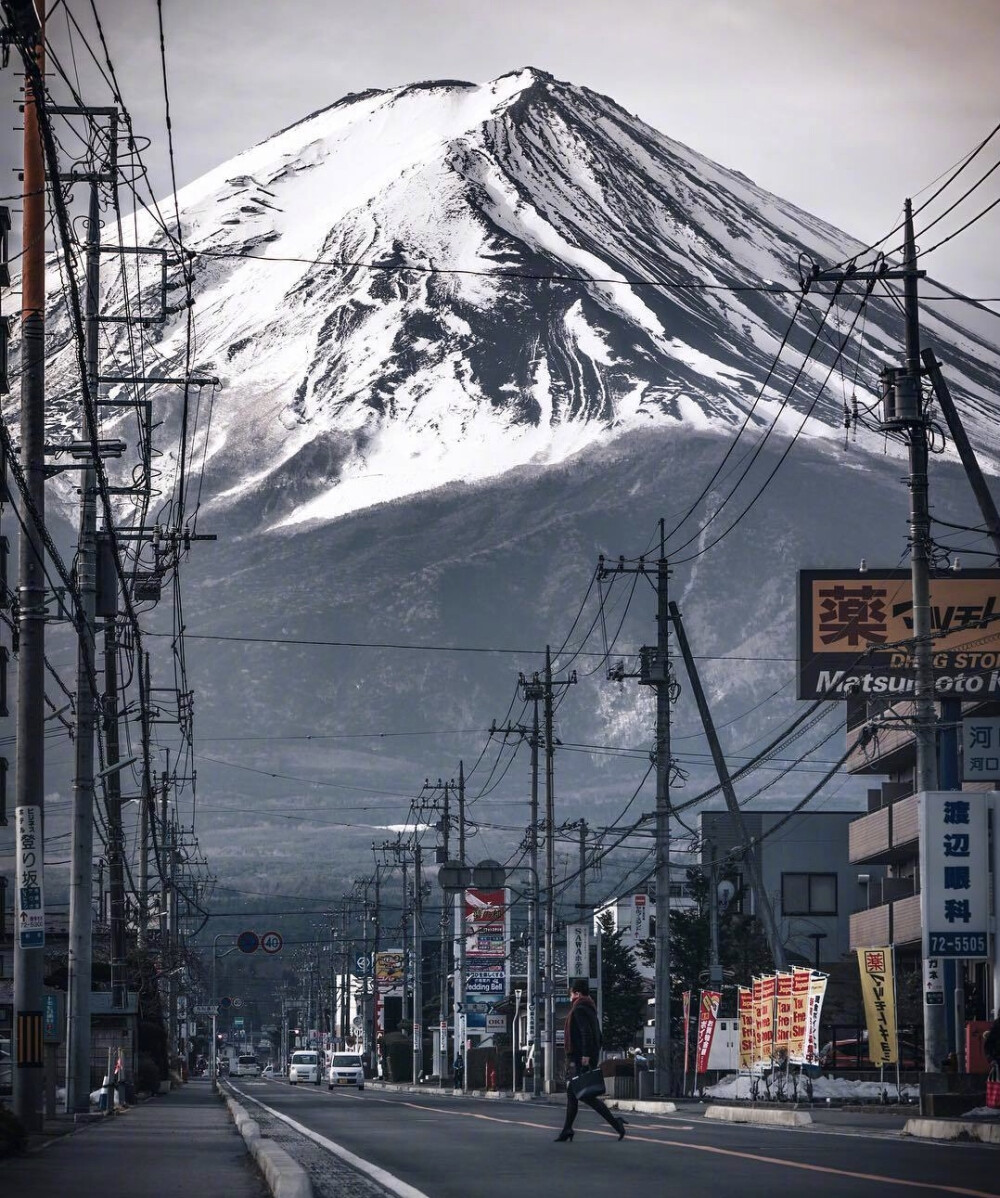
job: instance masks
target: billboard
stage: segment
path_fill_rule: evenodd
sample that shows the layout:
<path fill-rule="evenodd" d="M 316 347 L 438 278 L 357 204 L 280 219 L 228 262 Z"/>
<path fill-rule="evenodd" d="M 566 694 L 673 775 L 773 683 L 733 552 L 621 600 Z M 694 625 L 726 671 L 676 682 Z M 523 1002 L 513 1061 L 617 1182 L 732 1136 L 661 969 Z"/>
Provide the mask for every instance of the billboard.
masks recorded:
<path fill-rule="evenodd" d="M 913 697 L 915 681 L 911 578 L 909 570 L 869 570 L 862 574 L 856 569 L 799 571 L 798 608 L 798 697 L 802 699 L 842 699 L 872 695 L 901 700 Z M 938 696 L 972 700 L 1000 696 L 1000 570 L 965 570 L 931 577 L 930 590 L 935 684 Z"/>
<path fill-rule="evenodd" d="M 989 907 L 987 796 L 981 792 L 923 791 L 919 793 L 920 815 L 920 900 L 924 958 L 986 958 L 988 954 Z"/>
<path fill-rule="evenodd" d="M 463 894 L 466 967 L 464 1003 L 467 1030 L 485 1031 L 488 1013 L 494 1004 L 503 999 L 508 990 L 509 895 L 506 889 L 489 890 L 469 887 Z"/>

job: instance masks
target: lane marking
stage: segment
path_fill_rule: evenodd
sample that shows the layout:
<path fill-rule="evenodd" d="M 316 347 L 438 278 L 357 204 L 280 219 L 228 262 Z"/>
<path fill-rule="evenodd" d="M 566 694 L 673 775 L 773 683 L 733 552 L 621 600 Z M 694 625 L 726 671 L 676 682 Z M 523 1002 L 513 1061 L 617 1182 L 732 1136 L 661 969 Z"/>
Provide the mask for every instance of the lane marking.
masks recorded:
<path fill-rule="evenodd" d="M 365 1175 L 369 1177 L 400 1198 L 429 1198 L 425 1193 L 387 1171 L 356 1155 L 349 1150 L 253 1097 L 246 1094 L 247 1099 L 259 1106 L 277 1119 L 288 1125 Z"/>
<path fill-rule="evenodd" d="M 965 1198 L 997 1198 L 997 1191 L 983 1191 L 965 1187 L 904 1179 L 890 1176 L 840 1169 L 803 1162 L 799 1162 L 736 1150 L 634 1134 L 630 1132 L 626 1137 L 640 1142 L 703 1152 L 787 1168 L 853 1179 L 880 1182 L 884 1184 L 961 1195 Z M 469 1112 L 450 1112 L 405 1101 L 398 1104 L 432 1114 L 455 1115 L 485 1121 L 552 1130 L 552 1125 L 509 1119 Z M 581 1128 L 585 1134 L 617 1137 L 617 1133 L 599 1129 Z"/>

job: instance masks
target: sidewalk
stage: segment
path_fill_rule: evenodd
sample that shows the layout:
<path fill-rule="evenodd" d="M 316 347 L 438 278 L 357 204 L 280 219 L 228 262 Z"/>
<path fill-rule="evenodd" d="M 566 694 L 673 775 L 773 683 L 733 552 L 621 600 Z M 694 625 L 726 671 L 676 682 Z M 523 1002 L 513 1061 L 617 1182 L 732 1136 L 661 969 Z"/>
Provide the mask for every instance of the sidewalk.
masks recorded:
<path fill-rule="evenodd" d="M 118 1198 L 190 1198 L 191 1194 L 232 1198 L 269 1198 L 269 1193 L 221 1097 L 213 1092 L 208 1079 L 194 1079 L 178 1090 L 133 1106 L 109 1119 L 81 1125 L 80 1129 L 32 1148 L 27 1157 L 6 1157 L 0 1164 L 3 1192 L 33 1198 L 89 1198 L 102 1192 Z"/>

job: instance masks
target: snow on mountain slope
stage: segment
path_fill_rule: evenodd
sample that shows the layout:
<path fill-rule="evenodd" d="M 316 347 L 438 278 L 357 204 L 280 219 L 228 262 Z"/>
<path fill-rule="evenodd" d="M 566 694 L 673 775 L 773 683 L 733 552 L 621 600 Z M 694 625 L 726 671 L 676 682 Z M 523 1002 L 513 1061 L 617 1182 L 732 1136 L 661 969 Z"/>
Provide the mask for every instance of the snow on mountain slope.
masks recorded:
<path fill-rule="evenodd" d="M 822 263 L 839 263 L 863 248 L 845 235 L 631 117 L 611 100 L 529 68 L 480 86 L 446 80 L 350 96 L 257 145 L 183 189 L 178 196 L 185 247 L 194 254 L 198 373 L 219 375 L 225 386 L 214 407 L 207 457 L 209 496 L 222 507 L 267 490 L 272 527 L 326 520 L 454 481 L 484 480 L 529 463 L 554 464 L 631 429 L 657 425 L 725 431 L 742 422 L 769 370 L 798 298 L 800 253 Z M 839 439 L 850 393 L 872 404 L 879 365 L 901 359 L 899 315 L 886 298 L 870 303 L 860 335 L 810 413 L 853 310 L 847 299 L 837 305 L 787 409 L 779 405 L 804 359 L 829 298 L 818 294 L 807 302 L 752 422 L 790 434 Z M 1000 358 L 984 335 L 963 326 L 953 304 L 949 318 L 929 311 L 926 325 L 989 466 L 998 445 L 990 403 L 1000 377 Z M 173 316 L 154 352 L 173 374 L 184 371 L 184 314 Z M 139 238 L 163 246 L 165 237 L 148 221 Z M 125 332 L 111 334 L 111 352 L 123 351 Z M 111 287 L 105 303 L 120 306 L 120 288 Z M 754 290 L 773 283 L 791 292 Z"/>

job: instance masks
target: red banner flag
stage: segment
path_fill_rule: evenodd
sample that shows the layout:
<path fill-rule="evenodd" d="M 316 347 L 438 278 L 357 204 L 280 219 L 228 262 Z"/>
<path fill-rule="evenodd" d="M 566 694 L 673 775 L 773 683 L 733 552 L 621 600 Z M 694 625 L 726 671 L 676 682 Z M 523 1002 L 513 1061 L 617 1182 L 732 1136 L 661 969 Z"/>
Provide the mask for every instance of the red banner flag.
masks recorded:
<path fill-rule="evenodd" d="M 701 992 L 697 1036 L 697 1049 L 696 1072 L 701 1073 L 707 1070 L 721 996 L 721 992 L 708 990 Z"/>

